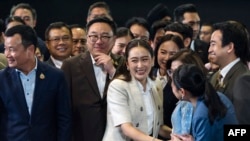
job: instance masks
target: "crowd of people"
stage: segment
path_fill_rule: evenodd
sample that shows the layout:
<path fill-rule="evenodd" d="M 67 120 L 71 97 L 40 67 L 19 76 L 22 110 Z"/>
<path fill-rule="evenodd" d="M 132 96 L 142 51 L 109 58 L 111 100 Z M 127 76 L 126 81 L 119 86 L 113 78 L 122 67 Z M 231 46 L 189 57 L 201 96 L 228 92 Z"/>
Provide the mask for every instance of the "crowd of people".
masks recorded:
<path fill-rule="evenodd" d="M 247 112 L 250 106 L 250 73 L 248 65 L 250 61 L 250 44 L 249 33 L 244 24 L 233 20 L 214 23 L 202 21 L 195 5 L 190 3 L 178 5 L 172 13 L 164 3 L 158 3 L 148 12 L 147 17 L 130 17 L 123 26 L 118 27 L 113 17 L 109 5 L 102 1 L 98 1 L 89 6 L 86 20 L 87 24 L 83 27 L 78 24 L 69 25 L 63 21 L 55 21 L 46 27 L 44 41 L 36 34 L 35 29 L 37 18 L 36 10 L 29 3 L 19 3 L 11 8 L 9 17 L 4 21 L 0 21 L 1 28 L 0 65 L 0 140 L 5 141 L 9 140 L 14 141 L 26 140 L 35 141 L 165 141 L 223 141 L 224 125 L 250 124 L 250 114 Z"/>

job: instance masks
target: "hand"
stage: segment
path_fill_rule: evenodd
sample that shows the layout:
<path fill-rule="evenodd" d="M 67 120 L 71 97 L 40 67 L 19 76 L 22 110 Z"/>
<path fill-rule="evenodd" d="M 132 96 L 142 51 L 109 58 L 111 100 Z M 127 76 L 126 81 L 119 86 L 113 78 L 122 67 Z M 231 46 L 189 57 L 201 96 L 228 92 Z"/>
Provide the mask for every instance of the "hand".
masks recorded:
<path fill-rule="evenodd" d="M 192 135 L 188 134 L 183 135 L 171 134 L 171 140 L 169 141 L 194 141 L 194 137 L 193 139 Z"/>
<path fill-rule="evenodd" d="M 116 70 L 113 64 L 112 58 L 108 55 L 103 53 L 96 53 L 94 57 L 95 62 L 96 60 L 96 65 L 101 65 L 104 71 L 105 71 L 111 76 L 113 76 Z"/>

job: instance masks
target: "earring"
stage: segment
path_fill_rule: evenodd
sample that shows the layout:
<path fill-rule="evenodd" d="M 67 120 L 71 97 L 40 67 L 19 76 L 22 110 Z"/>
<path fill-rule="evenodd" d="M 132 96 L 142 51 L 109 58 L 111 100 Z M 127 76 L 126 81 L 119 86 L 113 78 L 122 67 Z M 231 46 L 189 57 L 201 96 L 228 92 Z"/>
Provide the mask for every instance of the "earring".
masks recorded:
<path fill-rule="evenodd" d="M 184 95 L 182 95 L 181 100 L 185 99 L 184 98 Z"/>

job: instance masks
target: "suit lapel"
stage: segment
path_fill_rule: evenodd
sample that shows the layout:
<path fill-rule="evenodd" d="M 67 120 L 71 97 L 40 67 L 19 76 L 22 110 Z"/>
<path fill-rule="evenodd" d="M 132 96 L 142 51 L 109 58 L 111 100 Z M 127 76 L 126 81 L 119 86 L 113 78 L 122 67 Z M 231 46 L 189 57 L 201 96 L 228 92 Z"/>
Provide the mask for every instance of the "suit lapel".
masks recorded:
<path fill-rule="evenodd" d="M 24 91 L 23 88 L 22 83 L 19 76 L 19 72 L 15 72 L 17 71 L 15 69 L 11 69 L 10 71 L 10 75 L 11 79 L 8 80 L 15 82 L 13 84 L 12 82 L 13 90 L 13 97 L 18 104 L 19 106 L 17 107 L 21 109 L 19 110 L 24 112 L 23 113 L 28 119 L 29 117 L 29 115 L 27 103 L 25 97 Z"/>
<path fill-rule="evenodd" d="M 35 111 L 39 111 L 35 109 L 39 108 L 38 107 L 40 103 L 40 98 L 43 93 L 40 93 L 44 90 L 43 89 L 47 87 L 46 84 L 48 84 L 49 79 L 46 79 L 46 74 L 45 69 L 41 63 L 42 62 L 38 61 L 36 73 L 35 87 L 34 90 L 33 101 L 31 115 L 35 115 Z"/>
<path fill-rule="evenodd" d="M 135 78 L 132 77 L 131 83 L 129 83 L 129 88 L 131 88 L 131 97 L 133 98 L 131 98 L 137 106 L 135 107 L 140 107 L 139 111 L 140 110 L 147 110 L 142 108 L 146 107 L 144 105 L 142 94 L 142 92 L 140 90 L 138 85 L 135 79 Z M 143 115 L 142 116 L 143 118 Z"/>
<path fill-rule="evenodd" d="M 85 74 L 87 78 L 90 83 L 89 83 L 93 90 L 95 94 L 99 96 L 100 97 L 101 97 L 99 91 L 98 86 L 97 84 L 94 70 L 92 60 L 89 52 L 86 52 L 86 54 L 83 54 L 81 59 L 79 61 L 80 68 L 82 68 L 82 72 L 86 72 L 83 74 Z"/>
<path fill-rule="evenodd" d="M 225 88 L 229 85 L 228 84 L 234 75 L 234 73 L 236 73 L 239 69 L 244 68 L 244 65 L 240 62 L 242 61 L 240 61 L 236 63 L 229 71 L 226 75 L 223 81 L 224 85 L 224 89 L 227 89 Z M 223 92 L 225 92 L 224 90 Z"/>

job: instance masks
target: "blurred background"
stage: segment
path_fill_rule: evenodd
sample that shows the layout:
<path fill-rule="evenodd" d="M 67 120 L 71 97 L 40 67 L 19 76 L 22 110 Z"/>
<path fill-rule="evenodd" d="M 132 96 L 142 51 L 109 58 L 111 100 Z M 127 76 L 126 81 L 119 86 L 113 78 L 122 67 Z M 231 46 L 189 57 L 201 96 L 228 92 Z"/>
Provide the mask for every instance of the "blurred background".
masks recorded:
<path fill-rule="evenodd" d="M 218 22 L 228 20 L 235 20 L 239 21 L 243 23 L 247 26 L 248 30 L 250 29 L 250 1 L 242 0 L 230 0 L 232 1 L 224 0 L 103 0 L 109 4 L 114 19 L 119 26 L 123 26 L 125 24 L 126 20 L 133 16 L 137 16 L 146 17 L 148 11 L 152 8 L 158 3 L 163 3 L 167 5 L 169 9 L 173 12 L 174 8 L 181 4 L 188 3 L 192 3 L 196 5 L 200 15 L 201 22 Z M 28 3 L 36 9 L 38 17 L 37 21 L 36 30 L 38 34 L 41 38 L 44 38 L 44 32 L 46 28 L 50 23 L 58 21 L 62 21 L 68 24 L 73 24 L 77 23 L 81 25 L 85 26 L 88 7 L 98 0 L 0 0 L 0 18 L 5 19 L 9 14 L 11 7 L 16 4 L 22 2 Z"/>

